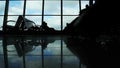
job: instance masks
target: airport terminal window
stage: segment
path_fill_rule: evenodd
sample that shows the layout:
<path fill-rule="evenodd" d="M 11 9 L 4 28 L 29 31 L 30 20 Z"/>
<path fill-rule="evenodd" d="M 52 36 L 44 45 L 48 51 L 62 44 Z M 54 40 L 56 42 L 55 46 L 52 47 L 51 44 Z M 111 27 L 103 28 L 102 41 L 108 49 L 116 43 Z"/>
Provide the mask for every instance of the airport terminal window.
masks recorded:
<path fill-rule="evenodd" d="M 10 22 L 7 22 L 7 25 L 15 26 L 17 20 L 19 15 L 23 15 L 23 10 L 24 4 L 23 6 L 24 2 L 23 1 L 17 0 L 18 1 L 11 0 L 10 2 L 9 0 L 8 11 L 8 17 L 7 21 L 10 21 Z M 13 21 L 11 22 L 10 20 L 11 20 Z"/>
<path fill-rule="evenodd" d="M 32 21 L 38 26 L 42 25 L 41 24 L 41 20 L 42 16 L 34 16 L 36 15 L 29 16 L 31 15 L 27 16 L 27 15 L 24 17 Z"/>
<path fill-rule="evenodd" d="M 42 1 L 35 1 L 27 0 L 26 3 L 26 10 L 25 14 L 28 15 L 41 15 L 42 13 L 41 9 L 42 11 Z"/>
<path fill-rule="evenodd" d="M 88 5 L 89 5 L 89 1 L 81 1 L 81 9 L 85 9 L 87 4 Z"/>
<path fill-rule="evenodd" d="M 79 7 L 79 2 L 80 0 L 74 0 L 76 1 L 68 0 L 63 0 L 63 5 L 61 6 L 61 0 L 58 0 L 54 1 L 56 0 L 51 1 L 45 0 L 17 0 L 18 1 L 13 0 L 9 0 L 8 15 L 8 19 L 13 19 L 12 15 L 13 16 L 16 16 L 25 14 L 25 17 L 31 19 L 29 20 L 33 20 L 37 25 L 41 25 L 42 19 L 42 5 L 43 1 L 44 1 L 44 21 L 46 21 L 48 25 L 48 26 L 54 28 L 56 30 L 61 30 L 61 26 L 63 30 L 64 29 L 66 25 L 66 23 L 71 23 L 71 20 L 75 19 L 75 17 L 77 17 L 79 15 L 80 11 L 80 6 L 81 6 L 81 9 L 84 9 L 87 4 L 89 5 L 89 1 L 83 0 L 81 0 L 81 5 L 80 5 Z M 0 15 L 2 15 L 3 17 L 4 13 L 5 5 L 5 1 L 0 1 L 1 5 L 0 3 L 0 10 L 3 10 L 1 11 L 0 11 Z M 63 12 L 62 10 L 63 14 L 62 14 L 63 16 L 63 21 L 61 25 L 61 8 L 62 6 Z M 25 13 L 22 11 L 24 11 L 24 7 L 26 6 Z M 64 18 L 68 19 L 72 19 L 70 20 L 66 20 L 66 22 Z M 2 21 L 1 20 L 0 25 L 2 25 Z M 25 1 L 26 1 L 26 5 L 24 6 Z M 49 16 L 51 17 L 46 17 Z M 93 2 L 94 4 L 94 1 Z M 33 18 L 34 17 L 36 18 Z"/>
<path fill-rule="evenodd" d="M 7 25 L 15 26 L 16 22 L 18 18 L 18 16 L 8 16 L 8 21 L 10 22 L 7 22 Z"/>
<path fill-rule="evenodd" d="M 60 30 L 61 29 L 61 25 L 60 27 L 61 23 L 61 19 L 60 16 L 44 16 L 44 20 L 50 28 L 55 28 L 53 29 Z"/>
<path fill-rule="evenodd" d="M 0 30 L 2 30 L 3 20 L 4 15 L 3 17 L 4 14 L 4 10 L 5 6 L 5 1 L 0 1 Z"/>
<path fill-rule="evenodd" d="M 63 16 L 63 30 L 67 25 L 67 24 L 71 23 L 78 15 L 74 15 L 70 16 L 71 15 L 67 16 Z"/>
<path fill-rule="evenodd" d="M 79 13 L 79 1 L 78 0 L 76 1 L 68 1 L 64 0 L 63 3 L 63 15 L 69 15 L 67 16 L 72 15 L 78 15 Z"/>
<path fill-rule="evenodd" d="M 23 13 L 23 6 L 24 2 L 22 1 L 17 1 L 19 0 L 15 1 L 11 1 L 13 0 L 9 1 L 9 4 L 8 15 L 22 15 Z"/>
<path fill-rule="evenodd" d="M 60 67 L 60 64 L 66 64 L 67 67 L 69 65 L 66 63 L 70 62 L 71 64 L 71 68 L 74 68 L 75 66 L 80 67 L 78 66 L 79 61 L 77 57 L 73 56 L 71 55 L 73 55 L 67 48 L 67 46 L 61 46 L 66 44 L 63 43 L 63 40 L 61 44 L 61 40 L 53 42 L 56 44 L 49 44 L 46 49 L 43 50 L 42 46 L 38 46 L 38 49 L 35 50 L 31 53 L 28 53 L 24 56 L 20 58 L 19 59 L 17 55 L 14 51 L 14 55 L 10 53 L 8 54 L 10 54 L 9 58 L 12 58 L 8 61 L 10 62 L 15 61 L 12 63 L 17 63 L 22 65 L 23 66 L 25 65 L 21 64 L 25 61 L 29 61 L 30 62 L 25 64 L 28 68 L 32 67 L 32 61 L 30 60 L 34 60 L 35 64 L 41 65 L 38 67 L 42 67 L 42 63 L 43 64 L 41 59 L 42 57 L 46 59 L 43 59 L 44 63 L 44 66 L 48 66 L 52 68 L 52 67 L 48 65 L 50 65 L 54 64 L 54 63 L 58 66 L 54 68 L 56 68 Z M 10 4 L 9 2 L 8 19 L 6 20 L 12 20 L 17 21 L 18 16 L 24 14 L 24 1 L 28 1 L 26 2 L 25 17 L 26 18 L 36 23 L 36 25 L 39 25 L 40 27 L 42 20 L 42 1 L 40 0 L 36 1 L 32 0 L 19 0 L 15 1 L 9 0 Z M 43 17 L 45 22 L 46 22 L 48 26 L 53 28 L 57 30 L 61 30 L 62 25 L 61 24 L 61 0 L 57 1 L 47 1 L 45 0 L 44 11 L 44 17 Z M 80 10 L 79 4 L 79 0 L 73 1 L 71 1 L 63 0 L 63 29 L 64 29 L 67 23 L 71 23 L 76 17 L 78 17 Z M 5 5 L 4 3 L 2 7 L 1 4 L 4 1 L 0 1 L 0 24 L 2 27 L 3 22 Z M 89 1 L 81 1 L 81 9 L 84 9 L 86 4 L 89 4 Z M 52 61 L 52 59 L 56 61 L 47 65 L 48 60 L 49 61 Z M 9 22 L 8 25 L 15 25 L 15 22 Z M 30 57 L 32 53 L 32 57 L 34 57 L 34 59 Z M 78 60 L 74 63 L 72 62 L 76 60 Z M 64 66 L 63 68 L 69 68 Z M 53 45 L 55 46 L 50 46 Z M 69 54 L 69 59 L 68 57 Z M 67 52 L 67 56 L 66 54 Z M 56 46 L 57 45 L 59 46 Z M 56 59 L 53 59 L 54 58 Z M 67 61 L 68 60 L 70 61 Z"/>
<path fill-rule="evenodd" d="M 0 1 L 0 15 L 4 15 L 4 11 L 5 5 L 5 1 Z"/>
<path fill-rule="evenodd" d="M 60 1 L 45 1 L 44 10 L 44 14 L 47 15 L 60 15 L 60 11 L 61 13 L 60 8 Z"/>

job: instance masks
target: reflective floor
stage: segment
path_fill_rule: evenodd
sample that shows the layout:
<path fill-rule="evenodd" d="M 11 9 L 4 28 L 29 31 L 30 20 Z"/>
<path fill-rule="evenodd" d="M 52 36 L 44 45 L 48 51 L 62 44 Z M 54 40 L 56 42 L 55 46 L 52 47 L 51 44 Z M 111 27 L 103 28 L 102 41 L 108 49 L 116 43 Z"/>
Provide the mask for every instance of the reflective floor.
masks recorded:
<path fill-rule="evenodd" d="M 68 36 L 4 36 L 0 37 L 0 68 L 92 68 L 96 67 L 97 68 L 100 67 L 104 68 L 104 65 L 108 66 L 112 61 L 114 59 L 112 59 L 110 51 L 107 51 L 111 49 L 108 48 L 107 50 L 103 48 L 104 49 L 97 48 L 99 47 L 91 46 L 95 44 L 90 42 L 93 42 L 91 41 L 83 41 L 83 39 L 79 38 L 75 38 L 75 39 Z M 108 63 L 109 61 L 110 63 Z M 99 66 L 97 67 L 95 66 Z"/>
<path fill-rule="evenodd" d="M 64 42 L 61 37 L 51 36 L 52 37 L 42 36 L 15 36 L 11 37 L 9 36 L 5 36 L 7 37 L 2 37 L 0 41 L 0 68 L 79 68 L 80 64 L 80 59 L 72 53 Z M 83 66 L 85 67 L 84 64 Z"/>

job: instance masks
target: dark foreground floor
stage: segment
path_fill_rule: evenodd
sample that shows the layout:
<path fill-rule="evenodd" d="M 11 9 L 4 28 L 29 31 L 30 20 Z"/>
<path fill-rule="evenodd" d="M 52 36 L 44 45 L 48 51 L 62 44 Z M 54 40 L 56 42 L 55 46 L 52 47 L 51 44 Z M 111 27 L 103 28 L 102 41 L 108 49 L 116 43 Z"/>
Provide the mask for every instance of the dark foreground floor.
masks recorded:
<path fill-rule="evenodd" d="M 117 47 L 113 45 L 120 45 L 116 42 L 117 43 L 109 42 L 107 43 L 103 41 L 102 42 L 98 42 L 102 39 L 97 40 L 96 42 L 92 40 L 88 39 L 86 39 L 76 36 L 78 37 L 64 36 L 48 36 L 43 35 L 45 36 L 1 36 L 0 39 L 0 68 L 107 68 L 112 67 L 114 68 L 119 66 L 119 46 Z M 108 41 L 110 41 L 109 39 Z"/>

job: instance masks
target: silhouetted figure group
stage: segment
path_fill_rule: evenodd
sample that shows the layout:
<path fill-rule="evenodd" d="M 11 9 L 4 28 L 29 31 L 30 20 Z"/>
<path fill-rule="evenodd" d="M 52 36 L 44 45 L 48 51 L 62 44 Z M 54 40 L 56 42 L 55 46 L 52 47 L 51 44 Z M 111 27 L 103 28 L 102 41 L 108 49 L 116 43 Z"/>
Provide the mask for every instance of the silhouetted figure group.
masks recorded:
<path fill-rule="evenodd" d="M 7 25 L 6 24 L 4 32 L 11 33 L 15 33 L 16 35 L 17 32 L 21 33 L 25 31 L 29 33 L 32 32 L 30 33 L 36 32 L 40 32 L 44 33 L 44 32 L 48 33 L 56 31 L 53 29 L 55 28 L 52 28 L 48 27 L 47 23 L 43 21 L 41 26 L 36 25 L 34 22 L 26 18 L 21 15 L 20 15 L 17 20 L 16 22 L 14 21 L 15 22 L 15 26 Z M 8 21 L 7 23 L 10 22 L 12 21 Z"/>
<path fill-rule="evenodd" d="M 41 31 L 46 32 L 51 32 L 56 31 L 52 28 L 48 27 L 46 22 L 44 21 L 43 21 L 41 26 L 40 27 Z"/>
<path fill-rule="evenodd" d="M 111 1 L 97 0 L 95 0 L 95 3 L 90 5 L 86 5 L 86 8 L 82 10 L 81 11 L 78 17 L 69 24 L 67 24 L 67 25 L 63 31 L 63 35 L 64 33 L 66 34 L 70 34 L 75 35 L 73 34 L 81 35 L 87 37 L 96 37 L 102 34 L 112 35 L 115 34 L 113 35 L 117 34 L 120 34 L 120 30 L 119 25 L 117 22 L 118 20 L 115 18 L 113 17 L 117 17 L 114 15 L 117 15 L 118 11 L 117 13 L 116 11 L 111 9 L 110 6 L 115 7 L 116 7 L 116 5 L 112 5 Z M 16 33 L 22 31 L 24 31 L 33 32 L 33 33 L 36 32 L 40 33 L 41 32 L 50 33 L 54 33 L 56 30 L 53 28 L 48 27 L 47 23 L 44 20 L 41 25 L 42 26 L 37 26 L 34 22 L 27 19 L 20 15 L 18 18 L 17 22 L 16 22 L 15 26 L 11 26 L 7 25 L 5 27 L 7 28 L 3 31 Z M 94 0 L 90 0 L 91 2 Z"/>

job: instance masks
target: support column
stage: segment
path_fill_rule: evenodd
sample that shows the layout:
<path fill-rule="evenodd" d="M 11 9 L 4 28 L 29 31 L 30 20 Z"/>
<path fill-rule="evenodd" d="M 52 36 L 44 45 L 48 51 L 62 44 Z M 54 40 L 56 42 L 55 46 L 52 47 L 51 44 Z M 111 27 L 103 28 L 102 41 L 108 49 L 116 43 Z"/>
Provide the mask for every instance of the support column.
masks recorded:
<path fill-rule="evenodd" d="M 61 0 L 61 31 L 63 31 L 63 0 Z"/>
<path fill-rule="evenodd" d="M 44 0 L 42 0 L 42 19 L 41 23 L 42 21 L 41 25 L 43 25 L 44 17 L 44 4 L 45 4 Z"/>
<path fill-rule="evenodd" d="M 81 11 L 81 0 L 79 0 L 79 15 Z"/>
<path fill-rule="evenodd" d="M 26 11 L 26 0 L 24 0 L 24 4 L 23 11 L 23 17 L 25 17 Z"/>
<path fill-rule="evenodd" d="M 6 36 L 3 36 L 3 44 L 2 42 L 3 46 L 4 60 L 4 68 L 9 68 L 8 65 L 8 59 L 7 46 L 7 41 Z"/>
<path fill-rule="evenodd" d="M 24 0 L 24 4 L 23 11 L 23 18 L 25 18 L 26 10 L 26 0 Z M 23 22 L 22 31 L 24 31 L 25 22 Z"/>
<path fill-rule="evenodd" d="M 4 15 L 3 26 L 3 30 L 5 33 L 6 29 L 7 22 L 8 16 L 8 12 L 9 4 L 9 0 L 6 0 L 5 7 Z"/>
<path fill-rule="evenodd" d="M 61 68 L 63 68 L 63 39 L 61 35 Z"/>

